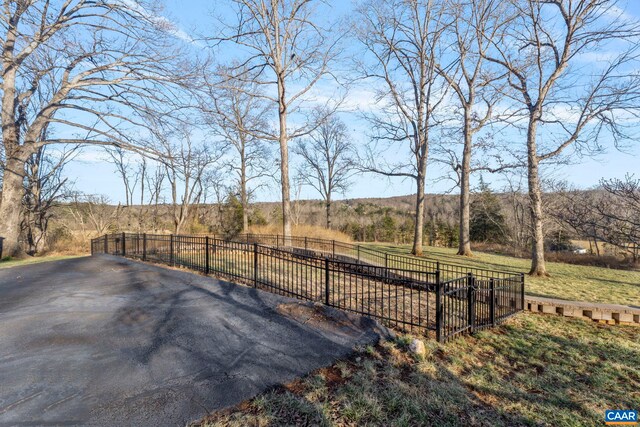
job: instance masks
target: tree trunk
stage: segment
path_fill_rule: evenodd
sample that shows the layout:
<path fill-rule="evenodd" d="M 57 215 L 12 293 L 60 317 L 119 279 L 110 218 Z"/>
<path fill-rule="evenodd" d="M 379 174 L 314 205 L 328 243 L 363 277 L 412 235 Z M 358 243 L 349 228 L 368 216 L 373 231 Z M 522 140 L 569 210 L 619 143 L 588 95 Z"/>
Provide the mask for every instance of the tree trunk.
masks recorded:
<path fill-rule="evenodd" d="M 417 183 L 415 220 L 414 235 L 412 253 L 417 256 L 422 256 L 423 252 L 424 217 L 425 205 L 425 184 L 426 162 L 426 157 L 423 157 L 420 161 L 416 182 Z"/>
<path fill-rule="evenodd" d="M 326 204 L 326 225 L 327 229 L 331 229 L 332 223 L 331 210 L 331 206 L 332 202 L 330 197 L 327 197 Z"/>
<path fill-rule="evenodd" d="M 242 200 L 243 220 L 243 233 L 248 233 L 249 229 L 248 218 L 248 201 L 246 193 L 246 191 L 245 190 L 241 196 Z"/>
<path fill-rule="evenodd" d="M 288 151 L 287 122 L 287 115 L 285 99 L 285 93 L 284 82 L 278 79 L 279 105 L 279 137 L 281 160 L 281 180 L 282 202 L 283 226 L 284 246 L 290 246 L 291 242 L 291 215 L 290 192 L 289 172 Z"/>
<path fill-rule="evenodd" d="M 529 274 L 533 276 L 549 276 L 546 270 L 544 252 L 543 212 L 539 173 L 539 168 L 536 141 L 536 131 L 537 125 L 534 118 L 531 118 L 529 123 L 527 139 L 528 143 L 528 181 L 530 204 L 530 212 L 533 231 L 532 256 L 532 262 Z"/>
<path fill-rule="evenodd" d="M 416 196 L 416 213 L 412 254 L 419 256 L 423 256 L 423 236 L 424 220 L 425 200 L 424 187 L 425 189 L 424 179 L 418 178 L 417 186 L 418 190 Z"/>
<path fill-rule="evenodd" d="M 13 62 L 13 50 L 15 46 L 16 36 L 15 31 L 7 31 L 4 47 L 2 86 L 2 149 L 4 150 L 5 164 L 3 171 L 2 192 L 0 200 L 0 238 L 4 238 L 2 256 L 17 256 L 21 250 L 19 243 L 22 199 L 24 195 L 23 182 L 25 171 L 26 156 L 18 156 L 20 128 L 16 121 L 16 78 L 17 68 Z"/>
<path fill-rule="evenodd" d="M 26 233 L 27 242 L 29 246 L 28 253 L 32 255 L 40 254 L 44 252 L 48 249 L 47 240 L 47 235 L 45 227 L 41 225 L 36 224 L 32 219 L 28 219 L 31 223 L 28 226 Z"/>
<path fill-rule="evenodd" d="M 25 161 L 15 157 L 8 153 L 7 157 L 6 165 L 3 171 L 2 192 L 0 203 L 0 237 L 4 238 L 3 245 L 3 256 L 16 256 L 22 251 L 19 243 L 21 214 L 21 204 L 24 193 L 23 184 L 25 165 Z"/>
<path fill-rule="evenodd" d="M 424 219 L 425 205 L 425 181 L 427 164 L 428 150 L 428 141 L 427 136 L 424 136 L 419 125 L 417 146 L 418 144 L 419 148 L 418 154 L 419 156 L 416 179 L 416 199 L 414 235 L 412 253 L 417 256 L 422 256 L 423 252 Z"/>
<path fill-rule="evenodd" d="M 471 250 L 470 239 L 470 171 L 472 144 L 472 135 L 470 127 L 470 122 L 469 111 L 465 108 L 465 116 L 463 133 L 464 135 L 464 144 L 461 169 L 460 190 L 460 198 L 459 202 L 460 206 L 459 227 L 459 246 L 457 254 L 458 255 L 471 257 L 473 255 Z"/>
<path fill-rule="evenodd" d="M 248 233 L 248 196 L 247 192 L 246 169 L 246 162 L 244 150 L 244 142 L 241 156 L 240 187 L 242 211 L 243 211 L 243 233 Z"/>

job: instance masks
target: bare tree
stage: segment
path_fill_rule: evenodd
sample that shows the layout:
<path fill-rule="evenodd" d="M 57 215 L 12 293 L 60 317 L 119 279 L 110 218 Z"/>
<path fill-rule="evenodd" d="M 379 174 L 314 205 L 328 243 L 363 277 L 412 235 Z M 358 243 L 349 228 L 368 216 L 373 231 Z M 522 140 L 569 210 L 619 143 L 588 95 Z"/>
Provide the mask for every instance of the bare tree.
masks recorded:
<path fill-rule="evenodd" d="M 203 224 L 215 224 L 220 225 L 223 217 L 223 206 L 226 197 L 234 191 L 229 184 L 227 172 L 223 169 L 219 168 L 209 168 L 203 176 L 203 185 L 204 189 L 202 198 L 203 203 L 197 206 L 199 221 Z M 215 229 L 220 227 L 209 227 L 210 230 Z"/>
<path fill-rule="evenodd" d="M 24 183 L 25 187 L 22 205 L 23 214 L 22 227 L 28 246 L 27 253 L 32 255 L 47 250 L 47 239 L 50 219 L 54 216 L 53 208 L 63 199 L 68 196 L 66 189 L 68 189 L 68 178 L 63 176 L 64 168 L 77 152 L 77 147 L 54 153 L 44 145 L 28 158 Z"/>
<path fill-rule="evenodd" d="M 360 75 L 371 81 L 383 108 L 382 112 L 368 116 L 374 132 L 372 139 L 375 146 L 381 143 L 397 152 L 401 143 L 409 145 L 410 155 L 409 160 L 396 163 L 381 161 L 387 156 L 375 149 L 371 149 L 362 163 L 362 170 L 390 177 L 410 178 L 416 181 L 415 225 L 412 254 L 422 255 L 425 208 L 425 184 L 429 154 L 431 129 L 439 124 L 435 112 L 445 98 L 446 84 L 438 75 L 435 59 L 439 56 L 440 43 L 444 28 L 444 8 L 441 3 L 430 0 L 407 1 L 403 0 L 368 0 L 358 8 L 358 19 L 357 37 L 367 52 L 364 61 L 358 61 L 357 67 Z"/>
<path fill-rule="evenodd" d="M 514 256 L 518 256 L 521 252 L 531 241 L 531 228 L 529 218 L 527 214 L 528 207 L 526 190 L 523 189 L 523 178 L 521 174 L 505 173 L 506 183 L 504 190 L 506 200 L 505 209 L 510 232 L 510 242 L 512 246 Z"/>
<path fill-rule="evenodd" d="M 148 173 L 146 183 L 149 193 L 148 204 L 153 207 L 152 214 L 152 226 L 153 230 L 160 230 L 159 217 L 159 209 L 161 201 L 163 200 L 162 193 L 164 186 L 164 182 L 166 178 L 166 171 L 163 165 L 156 165 L 153 173 Z"/>
<path fill-rule="evenodd" d="M 325 203 L 326 215 L 326 227 L 331 229 L 332 223 L 331 206 L 334 193 L 344 193 L 349 185 L 349 180 L 353 167 L 353 161 L 354 147 L 350 140 L 345 123 L 336 115 L 320 111 L 321 123 L 309 136 L 307 140 L 301 140 L 293 151 L 302 158 L 303 163 L 299 169 L 298 174 L 303 183 L 310 186 L 320 194 Z"/>
<path fill-rule="evenodd" d="M 74 227 L 80 227 L 83 233 L 83 238 L 91 230 L 90 234 L 97 237 L 104 234 L 117 227 L 118 221 L 123 209 L 122 205 L 113 206 L 108 198 L 103 195 L 89 195 L 77 193 L 71 196 L 71 202 L 67 206 L 67 210 L 74 221 Z"/>
<path fill-rule="evenodd" d="M 243 213 L 243 232 L 248 233 L 249 200 L 252 194 L 261 186 L 260 180 L 273 175 L 272 153 L 265 140 L 260 137 L 262 131 L 269 127 L 267 119 L 270 107 L 261 96 L 260 87 L 255 83 L 242 80 L 228 80 L 223 83 L 219 89 L 212 85 L 211 98 L 214 108 L 208 117 L 214 124 L 214 132 L 223 138 L 225 143 L 232 147 L 234 154 L 229 166 L 237 176 L 237 182 Z M 225 70 L 222 75 L 230 75 Z M 205 112 L 209 107 L 204 105 Z"/>
<path fill-rule="evenodd" d="M 460 192 L 460 201 L 458 255 L 472 256 L 470 237 L 470 177 L 473 170 L 479 168 L 472 168 L 472 152 L 474 145 L 474 137 L 492 118 L 495 106 L 500 100 L 492 86 L 500 77 L 498 73 L 490 69 L 491 63 L 485 60 L 486 52 L 504 22 L 502 1 L 496 0 L 448 0 L 447 5 L 447 19 L 449 23 L 443 36 L 449 41 L 450 53 L 437 61 L 437 69 L 450 86 L 460 108 L 463 145 L 461 162 L 456 161 L 454 166 L 458 172 Z"/>
<path fill-rule="evenodd" d="M 293 180 L 293 196 L 291 212 L 291 217 L 292 225 L 296 226 L 300 225 L 302 216 L 305 212 L 306 202 L 301 196 L 303 187 L 303 181 L 300 176 L 295 176 Z"/>
<path fill-rule="evenodd" d="M 153 133 L 154 145 L 157 150 L 165 153 L 162 160 L 165 171 L 164 176 L 168 182 L 171 196 L 173 229 L 175 234 L 180 233 L 190 215 L 192 206 L 200 202 L 204 192 L 203 179 L 209 167 L 215 163 L 222 157 L 222 153 L 214 146 L 205 144 L 203 142 L 194 140 L 194 130 L 187 125 L 183 125 L 176 129 L 167 129 L 157 128 Z"/>
<path fill-rule="evenodd" d="M 526 127 L 526 151 L 531 220 L 533 232 L 531 275 L 547 277 L 544 255 L 544 211 L 540 175 L 540 164 L 557 158 L 571 147 L 582 150 L 600 149 L 599 140 L 606 135 L 618 142 L 627 137 L 624 130 L 625 120 L 638 106 L 640 91 L 640 75 L 628 71 L 638 65 L 638 25 L 626 18 L 615 0 L 511 0 L 511 14 L 505 14 L 508 24 L 493 40 L 486 59 L 504 68 L 509 87 L 515 93 L 512 97 L 522 105 Z M 613 43 L 620 54 L 611 59 L 605 58 L 590 63 L 588 73 L 577 63 L 588 54 L 598 55 L 604 48 L 611 48 Z M 544 131 L 544 138 L 537 137 Z"/>
<path fill-rule="evenodd" d="M 175 47 L 175 32 L 167 22 L 155 13 L 154 2 L 107 0 L 102 1 L 84 0 L 51 1 L 47 0 L 25 0 L 21 1 L 6 1 L 0 11 L 0 52 L 2 56 L 1 102 L 2 138 L 0 158 L 4 159 L 2 189 L 0 204 L 0 233 L 5 239 L 5 248 L 10 255 L 19 251 L 20 214 L 17 208 L 23 196 L 23 182 L 26 160 L 48 143 L 116 145 L 125 148 L 144 150 L 135 137 L 140 112 L 175 113 L 179 98 L 176 91 L 183 88 L 191 73 L 186 67 L 175 73 L 174 64 L 179 51 Z M 48 128 L 45 138 L 43 131 Z"/>
<path fill-rule="evenodd" d="M 601 180 L 600 184 L 607 195 L 605 202 L 597 205 L 596 209 L 605 224 L 609 224 L 608 233 L 602 233 L 608 238 L 604 241 L 614 244 L 632 256 L 634 262 L 639 261 L 640 249 L 640 179 L 634 179 L 634 175 L 626 175 L 624 180 L 619 179 Z"/>
<path fill-rule="evenodd" d="M 329 64 L 337 54 L 336 43 L 329 38 L 330 31 L 320 25 L 320 19 L 313 19 L 318 12 L 316 5 L 322 2 L 312 0 L 232 0 L 237 19 L 232 25 L 227 25 L 227 34 L 218 39 L 236 44 L 249 55 L 243 59 L 240 67 L 230 73 L 228 78 L 255 83 L 275 92 L 271 94 L 257 95 L 277 105 L 278 126 L 276 130 L 262 129 L 258 137 L 278 142 L 280 149 L 280 179 L 282 198 L 283 233 L 286 239 L 291 235 L 291 212 L 289 166 L 289 141 L 308 133 L 309 127 L 306 123 L 291 129 L 289 121 L 290 116 L 300 111 L 302 103 L 311 90 L 321 79 L 329 74 Z"/>
<path fill-rule="evenodd" d="M 569 188 L 563 188 L 556 193 L 560 200 L 561 209 L 555 210 L 553 216 L 563 224 L 567 225 L 581 236 L 593 241 L 599 255 L 598 242 L 603 242 L 618 248 L 622 252 L 632 257 L 633 262 L 637 262 L 640 248 L 640 179 L 634 179 L 633 175 L 628 175 L 623 179 L 600 180 L 600 187 L 592 190 L 580 190 Z"/>
<path fill-rule="evenodd" d="M 133 200 L 135 190 L 140 180 L 140 174 L 141 170 L 133 165 L 131 161 L 130 154 L 121 147 L 105 148 L 112 164 L 113 163 L 122 181 L 125 194 L 125 200 L 126 206 L 130 206 L 134 204 Z"/>

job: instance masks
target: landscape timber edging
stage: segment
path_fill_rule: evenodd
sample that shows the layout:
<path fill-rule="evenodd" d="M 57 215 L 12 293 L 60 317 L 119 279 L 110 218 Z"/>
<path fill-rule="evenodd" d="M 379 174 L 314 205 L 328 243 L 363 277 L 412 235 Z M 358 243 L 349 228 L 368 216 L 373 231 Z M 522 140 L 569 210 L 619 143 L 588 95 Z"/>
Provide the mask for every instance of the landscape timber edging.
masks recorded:
<path fill-rule="evenodd" d="M 525 295 L 525 310 L 538 313 L 550 314 L 554 314 L 566 317 L 580 318 L 606 324 L 616 324 L 640 326 L 640 307 L 611 304 L 594 303 L 578 301 L 571 301 L 537 296 Z"/>

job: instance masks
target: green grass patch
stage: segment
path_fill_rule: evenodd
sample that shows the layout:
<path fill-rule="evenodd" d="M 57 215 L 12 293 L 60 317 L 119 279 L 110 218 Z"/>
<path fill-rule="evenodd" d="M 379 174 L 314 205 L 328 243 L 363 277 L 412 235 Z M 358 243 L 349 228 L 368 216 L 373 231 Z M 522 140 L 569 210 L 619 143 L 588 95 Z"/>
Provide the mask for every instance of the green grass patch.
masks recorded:
<path fill-rule="evenodd" d="M 640 409 L 640 328 L 606 326 L 580 320 L 532 314 L 522 314 L 498 328 L 458 339 L 444 345 L 426 340 L 428 355 L 419 361 L 406 352 L 406 339 L 365 350 L 349 360 L 339 362 L 284 387 L 270 391 L 232 409 L 214 414 L 196 425 L 213 426 L 322 425 L 331 426 L 369 425 L 388 426 L 438 425 L 443 426 L 602 426 L 605 409 L 618 408 Z"/>
<path fill-rule="evenodd" d="M 0 262 L 0 269 L 18 266 L 28 265 L 61 260 L 67 259 L 78 258 L 84 255 L 51 255 L 53 256 L 30 257 L 17 259 L 9 258 L 3 258 Z"/>
<path fill-rule="evenodd" d="M 546 278 L 526 277 L 526 293 L 532 295 L 558 298 L 570 300 L 640 306 L 640 272 L 610 269 L 606 268 L 551 262 L 547 262 L 547 268 L 552 277 Z M 425 257 L 443 262 L 463 265 L 471 267 L 490 269 L 498 269 L 517 272 L 528 272 L 530 267 L 530 260 L 481 252 L 474 252 L 474 258 L 456 256 L 457 249 L 427 246 L 425 250 Z M 370 244 L 371 246 L 394 253 L 405 255 L 410 255 L 411 247 L 406 245 Z"/>

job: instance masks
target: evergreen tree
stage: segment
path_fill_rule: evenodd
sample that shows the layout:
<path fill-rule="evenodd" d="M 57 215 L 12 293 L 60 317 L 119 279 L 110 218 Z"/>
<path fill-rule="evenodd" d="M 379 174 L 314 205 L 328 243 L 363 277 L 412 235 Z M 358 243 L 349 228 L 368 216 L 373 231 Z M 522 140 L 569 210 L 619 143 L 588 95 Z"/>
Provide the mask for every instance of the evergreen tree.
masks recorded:
<path fill-rule="evenodd" d="M 226 238 L 231 238 L 236 236 L 242 232 L 243 226 L 243 206 L 236 194 L 230 193 L 227 197 L 226 201 L 222 207 L 220 221 L 220 233 Z"/>
<path fill-rule="evenodd" d="M 488 185 L 480 178 L 480 192 L 471 204 L 470 235 L 472 241 L 496 243 L 502 243 L 505 239 L 505 228 L 506 230 L 505 218 L 502 212 L 500 202 L 497 196 L 493 193 Z"/>

